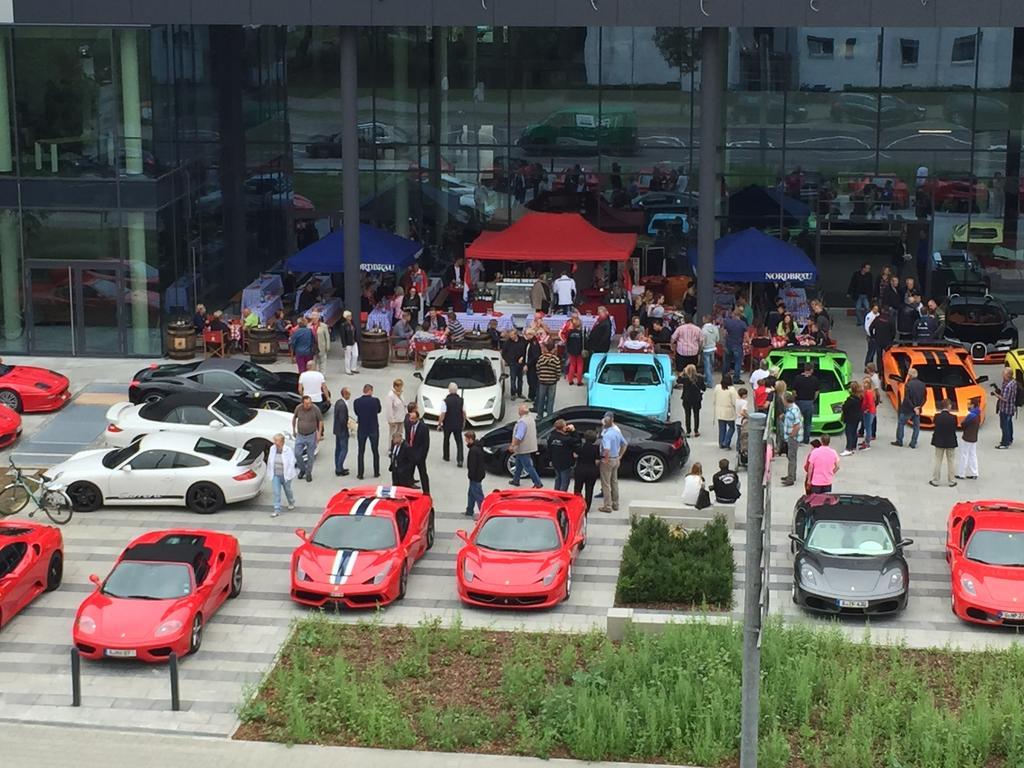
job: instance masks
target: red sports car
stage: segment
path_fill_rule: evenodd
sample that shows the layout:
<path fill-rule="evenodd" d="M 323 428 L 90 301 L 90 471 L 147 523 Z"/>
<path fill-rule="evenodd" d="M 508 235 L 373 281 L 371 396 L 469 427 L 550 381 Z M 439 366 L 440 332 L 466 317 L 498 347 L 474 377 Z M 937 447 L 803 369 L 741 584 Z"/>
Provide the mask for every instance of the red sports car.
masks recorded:
<path fill-rule="evenodd" d="M 586 544 L 587 520 L 583 498 L 570 493 L 545 490 L 524 489 L 493 491 L 483 502 L 479 520 L 472 533 L 456 532 L 465 544 L 458 554 L 456 571 L 459 598 L 466 604 L 486 607 L 539 608 L 549 607 L 569 598 L 571 593 L 573 563 Z"/>
<path fill-rule="evenodd" d="M 9 623 L 17 613 L 42 593 L 56 590 L 61 584 L 63 570 L 62 535 L 56 527 L 20 521 L 0 521 L 0 628 Z"/>
<path fill-rule="evenodd" d="M 952 611 L 962 620 L 974 623 L 1020 627 L 1024 625 L 1024 503 L 1007 501 L 974 501 L 955 504 L 950 514 L 947 526 L 946 558 L 951 570 Z"/>
<path fill-rule="evenodd" d="M 15 411 L 5 406 L 0 405 L 0 448 L 6 447 L 12 444 L 22 432 L 22 423 L 20 415 Z"/>
<path fill-rule="evenodd" d="M 19 413 L 33 413 L 54 411 L 60 408 L 70 399 L 69 380 L 61 374 L 47 369 L 30 366 L 4 364 L 0 359 L 0 403 Z"/>
<path fill-rule="evenodd" d="M 343 490 L 331 498 L 320 520 L 309 535 L 302 528 L 295 531 L 304 542 L 293 552 L 291 567 L 291 598 L 298 603 L 318 607 L 331 603 L 357 608 L 386 605 L 405 596 L 409 573 L 414 563 L 433 546 L 435 534 L 432 501 L 430 495 L 407 487 L 363 486 Z"/>
<path fill-rule="evenodd" d="M 165 662 L 172 652 L 180 657 L 199 650 L 204 627 L 227 598 L 237 597 L 242 587 L 242 562 L 237 539 L 230 535 L 207 530 L 173 529 L 146 533 L 132 541 L 120 556 L 110 574 L 102 582 L 95 574 L 89 577 L 97 588 L 80 604 L 73 627 L 73 643 L 82 656 L 90 659 L 111 658 L 128 658 L 151 662 Z"/>

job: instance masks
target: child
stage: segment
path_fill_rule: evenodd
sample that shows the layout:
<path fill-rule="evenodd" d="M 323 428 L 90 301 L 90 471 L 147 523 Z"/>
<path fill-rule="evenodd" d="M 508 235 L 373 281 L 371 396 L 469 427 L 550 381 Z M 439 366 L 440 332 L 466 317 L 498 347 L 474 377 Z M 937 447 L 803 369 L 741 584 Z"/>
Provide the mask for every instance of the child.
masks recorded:
<path fill-rule="evenodd" d="M 738 388 L 737 397 L 735 404 L 735 409 L 736 413 L 735 422 L 737 432 L 748 417 L 747 404 L 747 398 L 748 390 L 744 387 Z"/>
<path fill-rule="evenodd" d="M 492 319 L 489 322 L 486 333 L 490 340 L 490 345 L 491 349 L 496 351 L 500 350 L 501 344 L 501 335 L 497 328 L 497 320 Z"/>
<path fill-rule="evenodd" d="M 870 376 L 866 376 L 863 380 L 863 389 L 861 401 L 861 419 L 863 440 L 858 447 L 862 450 L 870 449 L 872 440 L 876 429 L 875 424 L 877 420 L 877 404 L 875 398 L 875 392 Z"/>

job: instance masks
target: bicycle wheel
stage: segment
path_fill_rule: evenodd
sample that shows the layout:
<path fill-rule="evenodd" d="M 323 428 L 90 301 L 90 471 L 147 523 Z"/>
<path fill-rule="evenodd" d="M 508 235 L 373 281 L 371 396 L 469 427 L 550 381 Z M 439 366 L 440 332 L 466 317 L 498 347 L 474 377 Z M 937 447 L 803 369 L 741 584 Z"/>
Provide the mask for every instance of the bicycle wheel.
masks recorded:
<path fill-rule="evenodd" d="M 28 490 L 23 486 L 16 483 L 12 483 L 0 490 L 0 516 L 7 516 L 15 514 L 23 510 L 28 503 L 30 498 Z"/>
<path fill-rule="evenodd" d="M 73 509 L 65 495 L 58 491 L 48 491 L 44 494 L 41 507 L 50 520 L 59 525 L 63 525 L 71 520 L 73 513 Z"/>

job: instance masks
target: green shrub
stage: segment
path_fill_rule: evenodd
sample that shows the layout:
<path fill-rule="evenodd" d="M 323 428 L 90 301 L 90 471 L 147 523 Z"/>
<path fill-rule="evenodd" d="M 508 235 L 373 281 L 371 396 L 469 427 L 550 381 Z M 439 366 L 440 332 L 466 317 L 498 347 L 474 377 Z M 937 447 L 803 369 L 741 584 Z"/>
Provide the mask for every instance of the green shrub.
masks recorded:
<path fill-rule="evenodd" d="M 652 516 L 633 522 L 630 535 L 624 548 L 617 585 L 617 602 L 621 604 L 668 603 L 695 606 L 705 605 L 726 610 L 732 603 L 734 563 L 728 528 L 723 517 L 718 516 L 701 530 L 684 531 L 672 528 L 661 519 Z"/>

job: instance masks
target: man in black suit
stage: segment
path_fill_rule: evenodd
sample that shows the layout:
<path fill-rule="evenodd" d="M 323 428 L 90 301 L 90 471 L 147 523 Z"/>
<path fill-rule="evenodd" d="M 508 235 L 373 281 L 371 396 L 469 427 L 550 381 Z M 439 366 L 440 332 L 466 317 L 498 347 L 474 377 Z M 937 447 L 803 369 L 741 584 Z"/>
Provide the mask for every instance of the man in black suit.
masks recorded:
<path fill-rule="evenodd" d="M 426 467 L 426 459 L 429 449 L 429 428 L 419 420 L 419 413 L 415 403 L 409 403 L 408 414 L 405 425 L 405 443 L 411 454 L 411 461 L 417 470 L 422 491 L 429 494 L 429 479 Z"/>
<path fill-rule="evenodd" d="M 414 467 L 411 450 L 400 435 L 393 436 L 390 454 L 390 461 L 391 481 L 393 486 L 413 487 L 413 473 Z"/>
<path fill-rule="evenodd" d="M 363 395 L 355 400 L 352 407 L 357 419 L 357 434 L 358 448 L 357 477 L 361 480 L 364 476 L 364 455 L 365 447 L 368 441 L 372 453 L 374 469 L 374 477 L 380 477 L 380 467 L 378 443 L 379 439 L 379 428 L 378 417 L 382 410 L 380 400 L 373 395 L 373 386 L 368 384 L 363 387 Z"/>
<path fill-rule="evenodd" d="M 611 345 L 612 331 L 611 320 L 608 311 L 603 305 L 598 308 L 598 318 L 588 335 L 588 347 L 593 354 L 607 353 Z"/>
<path fill-rule="evenodd" d="M 342 388 L 340 397 L 335 407 L 333 422 L 333 432 L 335 439 L 335 476 L 345 476 L 349 474 L 349 470 L 345 469 L 344 464 L 347 457 L 349 442 L 349 423 L 350 417 L 348 403 L 350 395 L 348 388 Z"/>

